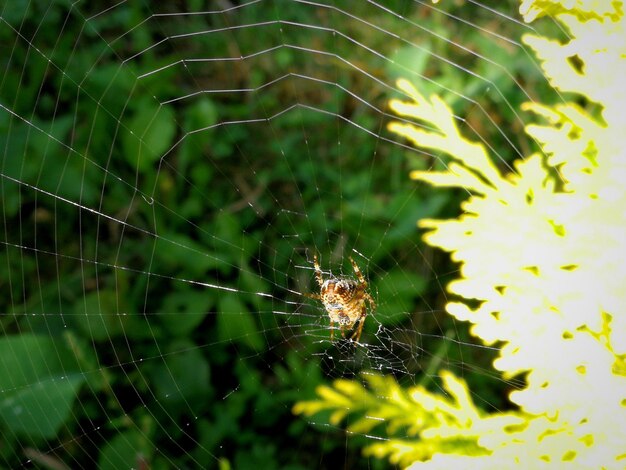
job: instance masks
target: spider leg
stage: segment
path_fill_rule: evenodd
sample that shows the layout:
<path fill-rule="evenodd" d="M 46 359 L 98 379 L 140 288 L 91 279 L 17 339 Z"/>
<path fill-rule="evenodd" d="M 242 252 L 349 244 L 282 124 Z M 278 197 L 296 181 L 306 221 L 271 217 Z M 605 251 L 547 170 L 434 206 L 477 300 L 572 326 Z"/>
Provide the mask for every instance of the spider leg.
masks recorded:
<path fill-rule="evenodd" d="M 314 255 L 315 276 L 317 281 L 320 286 L 323 284 L 321 271 L 318 263 L 317 256 L 318 255 Z M 315 299 L 317 300 L 321 300 L 321 294 L 305 293 L 303 295 L 309 298 Z"/>
<path fill-rule="evenodd" d="M 365 292 L 363 298 L 369 302 L 370 308 L 372 311 L 372 312 L 376 309 L 376 305 L 375 302 L 371 296 L 368 292 Z"/>
<path fill-rule="evenodd" d="M 314 262 L 315 274 L 316 280 L 320 287 L 322 287 L 324 282 L 323 283 L 323 278 L 321 269 L 318 261 L 318 257 L 317 254 L 314 254 Z"/>
<path fill-rule="evenodd" d="M 361 313 L 361 315 L 358 320 L 359 324 L 359 325 L 356 331 L 351 337 L 350 339 L 352 339 L 356 342 L 357 342 L 361 339 L 360 338 L 367 314 L 366 310 L 365 305 L 363 305 Z"/>
<path fill-rule="evenodd" d="M 364 324 L 364 316 L 363 318 L 360 322 L 357 332 L 353 336 L 353 338 L 355 342 L 359 342 L 362 331 Z"/>
<path fill-rule="evenodd" d="M 351 263 L 354 271 L 358 279 L 360 284 L 364 286 L 366 288 L 368 284 L 361 272 L 360 269 L 352 257 L 349 257 Z"/>
<path fill-rule="evenodd" d="M 359 320 L 360 324 L 354 336 L 357 343 L 360 338 L 367 314 L 367 312 L 364 302 Z M 376 307 L 375 303 L 373 299 L 369 293 L 365 292 L 364 295 L 364 300 L 368 301 L 371 310 L 374 311 Z"/>

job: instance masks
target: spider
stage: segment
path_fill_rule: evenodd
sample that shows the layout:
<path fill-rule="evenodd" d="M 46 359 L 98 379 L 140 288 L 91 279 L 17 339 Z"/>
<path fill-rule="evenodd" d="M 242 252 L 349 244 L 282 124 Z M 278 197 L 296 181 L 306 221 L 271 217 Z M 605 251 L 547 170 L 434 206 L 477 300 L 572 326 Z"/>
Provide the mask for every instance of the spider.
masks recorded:
<path fill-rule="evenodd" d="M 354 260 L 350 257 L 351 264 L 358 280 L 347 278 L 338 278 L 334 276 L 324 281 L 317 255 L 314 255 L 315 278 L 320 287 L 320 294 L 307 294 L 307 296 L 321 301 L 330 319 L 331 327 L 337 322 L 343 338 L 346 332 L 354 328 L 355 324 L 359 322 L 358 329 L 347 339 L 354 339 L 357 343 L 360 338 L 367 312 L 366 311 L 365 301 L 369 302 L 370 309 L 375 311 L 375 303 L 371 295 L 367 292 L 368 284 Z M 334 327 L 331 331 L 331 342 L 334 337 Z"/>

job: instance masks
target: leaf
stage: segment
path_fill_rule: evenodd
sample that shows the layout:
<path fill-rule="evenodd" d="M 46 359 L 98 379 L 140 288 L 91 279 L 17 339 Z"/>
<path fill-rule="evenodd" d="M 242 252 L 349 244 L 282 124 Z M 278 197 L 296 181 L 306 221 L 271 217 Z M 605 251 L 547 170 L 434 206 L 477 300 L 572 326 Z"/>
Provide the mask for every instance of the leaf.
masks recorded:
<path fill-rule="evenodd" d="M 220 297 L 219 302 L 219 311 L 217 319 L 218 325 L 218 336 L 220 340 L 227 341 L 236 341 L 258 351 L 265 349 L 265 344 L 252 316 L 244 304 L 239 299 L 237 295 L 228 293 Z"/>
<path fill-rule="evenodd" d="M 142 339 L 153 335 L 147 324 L 148 317 L 137 313 L 130 307 L 125 298 L 115 291 L 106 289 L 87 293 L 85 297 L 78 300 L 74 307 L 74 315 L 67 317 L 67 323 L 83 333 L 92 341 L 109 341 L 113 338 L 123 336 L 133 339 Z"/>
<path fill-rule="evenodd" d="M 185 402 L 187 408 L 190 401 L 204 397 L 205 400 L 210 388 L 210 373 L 209 364 L 198 349 L 189 349 L 193 346 L 188 345 L 187 350 L 167 356 L 151 374 L 152 381 L 155 385 L 156 396 L 167 401 Z"/>
<path fill-rule="evenodd" d="M 208 270 L 220 266 L 219 259 L 204 245 L 181 233 L 172 233 L 164 232 L 161 237 L 157 240 L 156 251 L 158 254 L 158 261 L 162 268 L 172 272 L 181 270 L 185 273 L 192 273 L 195 277 L 205 275 Z"/>
<path fill-rule="evenodd" d="M 79 329 L 91 339 L 95 341 L 102 341 L 126 334 L 128 328 L 127 324 L 131 316 L 121 315 L 117 313 L 117 295 L 115 291 L 107 290 L 101 290 L 96 292 L 92 292 L 87 294 L 75 304 L 75 313 L 67 320 L 71 325 L 75 326 Z"/>
<path fill-rule="evenodd" d="M 140 172 L 145 172 L 171 147 L 176 131 L 174 110 L 168 105 L 157 106 L 152 103 L 144 101 L 127 125 L 129 131 L 121 135 L 125 157 L 130 164 Z"/>
<path fill-rule="evenodd" d="M 73 354 L 66 343 L 47 337 L 30 334 L 0 338 L 0 388 L 2 392 L 0 404 L 0 418 L 12 433 L 23 433 L 33 437 L 53 438 L 71 413 L 71 406 L 81 385 L 85 379 Z"/>
<path fill-rule="evenodd" d="M 209 308 L 214 304 L 214 296 L 211 291 L 197 292 L 193 292 L 187 290 L 180 292 L 175 292 L 167 296 L 161 309 L 160 322 L 165 328 L 168 334 L 176 336 L 184 335 L 189 333 L 201 323 L 205 317 Z"/>
<path fill-rule="evenodd" d="M 129 430 L 115 436 L 105 445 L 100 453 L 98 465 L 98 470 L 110 470 L 138 468 L 149 468 L 147 461 L 151 459 L 152 449 L 147 447 L 147 437 L 137 430 Z"/>
<path fill-rule="evenodd" d="M 71 408 L 78 391 L 85 379 L 80 375 L 75 375 L 70 377 L 66 376 L 49 377 L 44 381 L 39 382 L 28 388 L 22 389 L 8 396 L 0 401 L 0 418 L 13 433 L 23 433 L 33 437 L 41 437 L 47 439 L 54 438 L 62 425 L 71 416 Z"/>
<path fill-rule="evenodd" d="M 398 77 L 400 73 L 404 77 L 409 71 L 416 75 L 423 75 L 429 60 L 432 56 L 427 47 L 419 50 L 412 45 L 408 46 L 401 47 L 393 54 L 392 59 L 387 66 L 388 71 L 392 77 Z"/>

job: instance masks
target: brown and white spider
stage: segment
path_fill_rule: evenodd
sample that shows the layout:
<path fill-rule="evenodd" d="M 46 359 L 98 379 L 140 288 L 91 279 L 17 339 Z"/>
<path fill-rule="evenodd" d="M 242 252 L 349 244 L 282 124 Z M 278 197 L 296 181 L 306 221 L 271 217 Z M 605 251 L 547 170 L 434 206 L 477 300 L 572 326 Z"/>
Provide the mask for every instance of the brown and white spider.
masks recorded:
<path fill-rule="evenodd" d="M 321 300 L 330 319 L 331 327 L 337 322 L 343 338 L 348 330 L 352 330 L 357 322 L 359 322 L 358 329 L 347 339 L 353 339 L 358 342 L 360 338 L 367 312 L 365 304 L 368 300 L 371 311 L 375 310 L 375 303 L 371 295 L 367 292 L 368 284 L 354 260 L 350 257 L 351 264 L 357 279 L 331 276 L 331 278 L 324 280 L 322 274 L 317 255 L 314 255 L 315 278 L 320 287 L 320 294 L 307 294 L 308 297 Z M 334 337 L 334 327 L 331 331 L 331 342 Z"/>

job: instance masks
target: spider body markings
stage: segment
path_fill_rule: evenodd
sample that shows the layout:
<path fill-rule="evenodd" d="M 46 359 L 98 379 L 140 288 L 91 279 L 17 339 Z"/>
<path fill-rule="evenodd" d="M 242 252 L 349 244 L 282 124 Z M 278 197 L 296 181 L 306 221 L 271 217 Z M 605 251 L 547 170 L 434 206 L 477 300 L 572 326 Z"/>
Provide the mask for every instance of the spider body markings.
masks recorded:
<path fill-rule="evenodd" d="M 375 302 L 367 290 L 368 284 L 355 261 L 350 257 L 351 264 L 357 279 L 331 277 L 324 280 L 317 255 L 314 255 L 315 278 L 320 288 L 320 294 L 308 294 L 309 297 L 321 300 L 328 315 L 332 326 L 337 323 L 344 339 L 346 332 L 352 330 L 358 322 L 358 329 L 347 339 L 353 339 L 358 342 L 360 338 L 367 312 L 365 302 L 369 302 L 370 309 L 375 311 Z M 331 329 L 331 342 L 334 337 L 334 329 Z"/>

